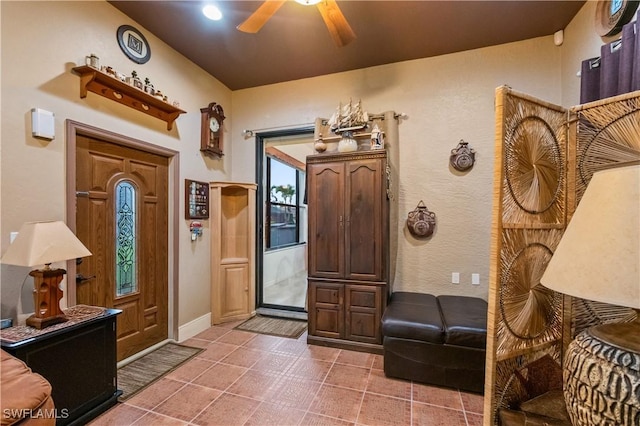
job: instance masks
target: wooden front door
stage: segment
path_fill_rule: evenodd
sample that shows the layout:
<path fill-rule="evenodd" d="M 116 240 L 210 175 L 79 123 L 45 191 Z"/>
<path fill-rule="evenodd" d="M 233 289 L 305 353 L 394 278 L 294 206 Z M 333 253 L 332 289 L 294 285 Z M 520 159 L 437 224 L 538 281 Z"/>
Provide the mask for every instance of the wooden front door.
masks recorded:
<path fill-rule="evenodd" d="M 77 266 L 76 303 L 114 308 L 124 311 L 117 318 L 117 359 L 121 360 L 167 338 L 168 334 L 168 158 L 78 134 L 76 153 L 76 218 L 77 236 L 93 254 Z"/>

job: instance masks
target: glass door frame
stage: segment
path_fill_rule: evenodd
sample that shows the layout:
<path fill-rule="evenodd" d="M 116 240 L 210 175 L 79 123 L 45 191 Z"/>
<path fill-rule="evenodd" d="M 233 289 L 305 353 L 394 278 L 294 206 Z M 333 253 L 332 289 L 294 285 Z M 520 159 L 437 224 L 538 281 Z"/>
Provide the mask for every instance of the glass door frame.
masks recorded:
<path fill-rule="evenodd" d="M 256 199 L 256 222 L 257 226 L 256 247 L 256 266 L 255 271 L 256 293 L 256 309 L 263 308 L 285 311 L 300 312 L 306 312 L 305 308 L 289 306 L 269 304 L 264 304 L 264 291 L 263 287 L 264 275 L 263 271 L 265 250 L 264 249 L 264 238 L 265 198 L 264 189 L 265 181 L 264 176 L 266 164 L 265 157 L 265 144 L 268 139 L 279 137 L 309 135 L 312 139 L 315 131 L 313 126 L 304 127 L 282 130 L 278 130 L 262 132 L 256 132 L 255 137 L 256 145 L 256 180 L 257 184 Z"/>

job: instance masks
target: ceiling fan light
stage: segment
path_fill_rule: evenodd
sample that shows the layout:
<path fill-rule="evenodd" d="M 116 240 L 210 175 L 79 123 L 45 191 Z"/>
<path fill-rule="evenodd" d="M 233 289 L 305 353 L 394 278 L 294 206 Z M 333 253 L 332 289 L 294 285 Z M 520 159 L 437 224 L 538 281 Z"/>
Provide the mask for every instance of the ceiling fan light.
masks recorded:
<path fill-rule="evenodd" d="M 300 4 L 305 5 L 314 5 L 320 2 L 322 0 L 294 0 Z"/>
<path fill-rule="evenodd" d="M 222 18 L 222 14 L 220 10 L 215 6 L 210 4 L 205 6 L 204 6 L 202 10 L 203 13 L 208 19 L 213 20 L 219 20 Z"/>

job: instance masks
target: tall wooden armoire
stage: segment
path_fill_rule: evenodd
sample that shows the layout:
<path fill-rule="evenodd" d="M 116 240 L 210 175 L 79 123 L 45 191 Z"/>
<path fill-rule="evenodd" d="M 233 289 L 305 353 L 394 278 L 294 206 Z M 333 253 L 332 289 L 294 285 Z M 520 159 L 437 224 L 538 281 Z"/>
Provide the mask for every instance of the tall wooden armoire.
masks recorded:
<path fill-rule="evenodd" d="M 250 183 L 210 182 L 211 245 L 211 292 L 212 324 L 216 324 L 250 318 L 255 312 L 255 199 L 256 185 Z"/>
<path fill-rule="evenodd" d="M 307 156 L 307 192 L 309 225 L 308 248 L 308 265 L 309 323 L 308 342 L 323 345 L 380 353 L 382 340 L 380 320 L 387 302 L 388 288 L 388 264 L 389 204 L 387 196 L 387 151 L 382 150 Z"/>

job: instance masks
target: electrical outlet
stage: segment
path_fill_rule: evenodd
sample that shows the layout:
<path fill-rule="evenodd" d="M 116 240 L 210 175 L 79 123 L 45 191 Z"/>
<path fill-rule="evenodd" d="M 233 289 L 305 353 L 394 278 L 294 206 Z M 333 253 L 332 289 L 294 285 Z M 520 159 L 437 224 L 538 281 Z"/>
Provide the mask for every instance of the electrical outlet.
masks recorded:
<path fill-rule="evenodd" d="M 472 273 L 472 282 L 471 280 L 472 285 L 479 285 L 480 283 L 480 274 L 476 273 Z"/>
<path fill-rule="evenodd" d="M 460 282 L 460 275 L 458 272 L 454 272 L 452 273 L 451 282 L 454 284 L 459 284 Z"/>

